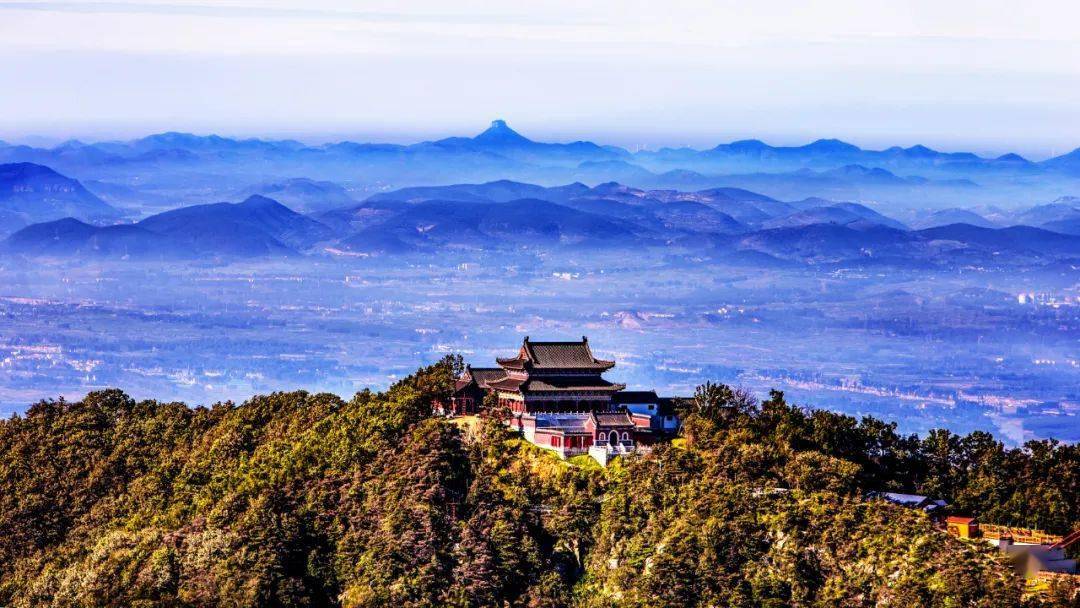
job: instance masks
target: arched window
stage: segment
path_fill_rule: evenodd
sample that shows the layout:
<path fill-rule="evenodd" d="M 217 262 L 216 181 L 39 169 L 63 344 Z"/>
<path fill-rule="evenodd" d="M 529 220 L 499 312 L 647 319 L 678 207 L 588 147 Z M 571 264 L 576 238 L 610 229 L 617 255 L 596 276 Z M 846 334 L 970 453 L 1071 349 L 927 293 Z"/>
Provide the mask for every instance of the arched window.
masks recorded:
<path fill-rule="evenodd" d="M 623 432 L 622 435 L 622 441 L 625 442 L 629 441 L 629 435 L 627 432 Z"/>
<path fill-rule="evenodd" d="M 605 442 L 607 439 L 606 433 L 602 432 L 601 431 L 598 435 L 598 442 Z"/>

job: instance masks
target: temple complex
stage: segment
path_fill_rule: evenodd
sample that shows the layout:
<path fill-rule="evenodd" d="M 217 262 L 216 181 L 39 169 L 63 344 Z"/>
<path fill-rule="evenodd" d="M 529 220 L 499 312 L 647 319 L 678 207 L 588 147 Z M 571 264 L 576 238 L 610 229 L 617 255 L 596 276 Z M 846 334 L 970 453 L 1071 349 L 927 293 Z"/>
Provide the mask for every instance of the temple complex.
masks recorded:
<path fill-rule="evenodd" d="M 581 341 L 557 342 L 536 342 L 526 336 L 516 356 L 496 359 L 498 367 L 482 368 L 467 367 L 457 382 L 453 396 L 440 410 L 447 415 L 465 415 L 477 413 L 487 395 L 492 395 L 511 413 L 507 423 L 519 431 L 528 441 L 566 457 L 587 453 L 604 464 L 613 456 L 648 448 L 659 438 L 674 434 L 679 429 L 672 399 L 659 398 L 654 391 L 625 391 L 625 385 L 610 382 L 602 375 L 615 366 L 616 362 L 595 358 L 587 338 L 583 336 Z"/>

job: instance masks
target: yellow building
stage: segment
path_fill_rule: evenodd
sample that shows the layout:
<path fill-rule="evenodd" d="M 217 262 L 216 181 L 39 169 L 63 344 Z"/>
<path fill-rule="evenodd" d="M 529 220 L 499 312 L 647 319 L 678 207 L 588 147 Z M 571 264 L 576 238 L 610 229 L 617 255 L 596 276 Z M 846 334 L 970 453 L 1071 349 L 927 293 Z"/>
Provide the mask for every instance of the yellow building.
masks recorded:
<path fill-rule="evenodd" d="M 946 518 L 946 528 L 948 533 L 961 538 L 967 539 L 980 537 L 979 525 L 975 518 L 956 516 L 950 516 Z"/>

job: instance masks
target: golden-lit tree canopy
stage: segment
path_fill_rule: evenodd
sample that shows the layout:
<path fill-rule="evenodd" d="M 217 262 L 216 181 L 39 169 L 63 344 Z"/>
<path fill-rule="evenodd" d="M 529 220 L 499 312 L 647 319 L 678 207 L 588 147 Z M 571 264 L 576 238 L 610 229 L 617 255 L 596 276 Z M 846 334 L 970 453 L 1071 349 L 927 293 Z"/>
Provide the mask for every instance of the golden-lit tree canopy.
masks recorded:
<path fill-rule="evenodd" d="M 117 390 L 92 393 L 80 402 L 42 402 L 0 425 L 0 606 L 351 606 L 965 606 L 1076 605 L 1075 588 L 1059 585 L 1039 596 L 1023 597 L 1024 585 L 988 545 L 958 540 L 937 529 L 923 513 L 864 497 L 868 490 L 916 491 L 945 498 L 960 511 L 998 522 L 1033 523 L 1059 533 L 1080 525 L 1080 450 L 1046 441 L 1011 450 L 982 432 L 962 438 L 941 430 L 923 438 L 899 435 L 892 424 L 793 407 L 777 392 L 762 404 L 725 386 L 708 384 L 684 412 L 688 441 L 615 462 L 608 469 L 562 461 L 518 439 L 492 416 L 483 416 L 469 429 L 430 415 L 432 403 L 451 389 L 457 361 L 448 359 L 395 384 L 384 393 L 361 392 L 347 402 L 330 394 L 280 393 L 204 408 L 132 399 Z"/>

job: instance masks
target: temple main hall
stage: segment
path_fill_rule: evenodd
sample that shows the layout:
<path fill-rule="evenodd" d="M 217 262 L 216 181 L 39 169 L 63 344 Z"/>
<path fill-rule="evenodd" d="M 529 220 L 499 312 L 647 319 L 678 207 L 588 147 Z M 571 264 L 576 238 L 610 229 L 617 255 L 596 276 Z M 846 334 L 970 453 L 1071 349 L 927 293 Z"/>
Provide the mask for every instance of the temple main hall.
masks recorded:
<path fill-rule="evenodd" d="M 625 385 L 611 382 L 602 376 L 615 366 L 615 361 L 596 358 L 586 336 L 580 341 L 533 341 L 527 336 L 515 356 L 495 359 L 498 367 L 476 368 L 468 366 L 457 382 L 453 396 L 441 413 L 453 416 L 477 413 L 487 395 L 492 394 L 511 414 L 507 423 L 531 442 L 565 457 L 586 452 L 604 464 L 610 456 L 645 449 L 660 437 L 675 433 L 679 427 L 672 400 L 658 397 L 655 391 L 625 391 Z"/>

